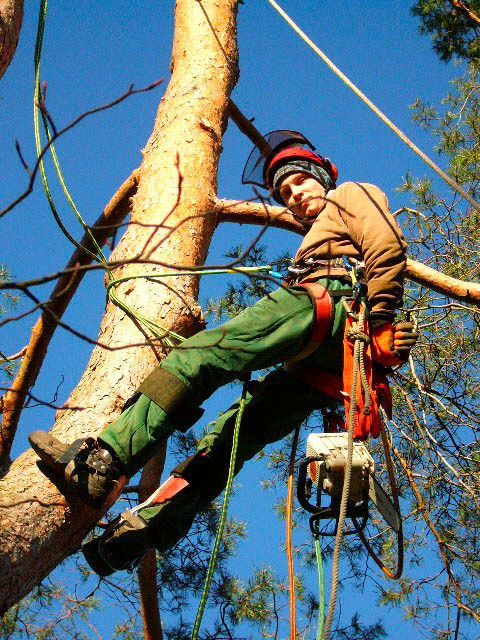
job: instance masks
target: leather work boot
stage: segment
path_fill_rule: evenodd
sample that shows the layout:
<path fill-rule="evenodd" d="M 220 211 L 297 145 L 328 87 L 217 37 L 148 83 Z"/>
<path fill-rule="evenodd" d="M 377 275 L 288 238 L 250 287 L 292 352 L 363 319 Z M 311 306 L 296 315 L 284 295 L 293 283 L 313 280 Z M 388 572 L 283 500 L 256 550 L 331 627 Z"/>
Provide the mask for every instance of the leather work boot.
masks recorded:
<path fill-rule="evenodd" d="M 113 521 L 101 535 L 94 538 L 82 546 L 82 551 L 87 562 L 97 575 L 104 577 L 120 570 L 131 570 L 135 568 L 146 553 L 154 546 L 146 522 L 139 516 L 130 511 L 126 511 Z"/>
<path fill-rule="evenodd" d="M 36 431 L 28 436 L 30 444 L 48 470 L 59 479 L 64 480 L 72 491 L 76 495 L 87 505 L 93 507 L 98 507 L 105 501 L 117 482 L 123 476 L 123 469 L 121 463 L 114 457 L 110 451 L 104 448 L 93 438 L 80 439 L 76 440 L 70 445 L 64 444 L 49 433 L 42 431 Z"/>

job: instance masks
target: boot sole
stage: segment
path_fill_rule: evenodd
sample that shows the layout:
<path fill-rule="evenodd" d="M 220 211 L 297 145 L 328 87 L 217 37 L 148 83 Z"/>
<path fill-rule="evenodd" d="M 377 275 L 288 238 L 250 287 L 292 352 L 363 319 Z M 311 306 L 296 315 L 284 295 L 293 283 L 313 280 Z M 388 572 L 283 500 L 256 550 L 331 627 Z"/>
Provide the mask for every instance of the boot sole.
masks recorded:
<path fill-rule="evenodd" d="M 114 570 L 104 561 L 99 552 L 99 547 L 100 543 L 97 537 L 82 546 L 82 552 L 88 564 L 95 573 L 101 577 L 106 577 L 113 574 Z"/>
<path fill-rule="evenodd" d="M 70 447 L 63 443 L 49 433 L 44 431 L 36 431 L 28 436 L 29 443 L 41 461 L 38 465 L 40 469 L 59 489 L 64 496 L 78 498 L 82 503 L 91 508 L 97 509 L 106 502 L 108 495 L 104 497 L 97 499 L 85 494 L 80 487 L 66 481 L 65 474 L 66 463 L 58 461 Z"/>
<path fill-rule="evenodd" d="M 66 465 L 60 462 L 59 459 L 69 447 L 47 432 L 41 431 L 36 431 L 27 437 L 32 448 L 44 464 L 55 473 L 62 476 L 64 480 L 64 472 Z"/>

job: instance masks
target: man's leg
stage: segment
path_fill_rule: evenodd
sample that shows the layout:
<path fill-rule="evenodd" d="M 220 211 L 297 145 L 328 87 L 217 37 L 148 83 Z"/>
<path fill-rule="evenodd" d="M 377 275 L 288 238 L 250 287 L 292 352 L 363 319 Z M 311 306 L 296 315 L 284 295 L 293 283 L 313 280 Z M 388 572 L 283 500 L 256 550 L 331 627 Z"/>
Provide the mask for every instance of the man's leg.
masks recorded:
<path fill-rule="evenodd" d="M 124 465 L 127 475 L 131 475 L 144 465 L 156 451 L 160 443 L 176 429 L 184 431 L 198 420 L 201 414 L 200 405 L 219 387 L 241 377 L 247 372 L 268 367 L 288 359 L 300 351 L 307 344 L 311 334 L 313 315 L 312 302 L 305 291 L 280 289 L 260 301 L 220 327 L 197 334 L 172 351 L 156 370 L 140 386 L 140 399 L 99 435 L 99 442 L 114 452 Z"/>
<path fill-rule="evenodd" d="M 162 552 L 171 547 L 187 533 L 196 514 L 207 507 L 224 489 L 228 475 L 234 427 L 239 405 L 238 401 L 224 413 L 219 416 L 214 427 L 199 443 L 197 455 L 191 458 L 180 472 L 189 482 L 189 487 L 164 504 L 145 508 L 138 513 L 147 522 L 156 548 Z M 280 369 L 268 375 L 248 398 L 240 427 L 235 474 L 241 470 L 244 464 L 258 453 L 268 444 L 280 440 L 296 428 L 315 410 L 331 402 L 324 396 Z"/>
<path fill-rule="evenodd" d="M 238 401 L 217 418 L 212 430 L 199 442 L 197 454 L 177 466 L 172 475 L 185 481 L 177 493 L 163 503 L 144 508 L 132 516 L 127 512 L 127 519 L 119 521 L 118 525 L 85 545 L 84 550 L 85 557 L 94 570 L 101 575 L 110 575 L 113 571 L 127 568 L 154 545 L 160 552 L 165 552 L 187 534 L 197 513 L 205 509 L 224 489 L 228 475 L 234 427 L 239 407 Z M 235 473 L 239 472 L 246 461 L 253 457 L 267 445 L 284 437 L 304 421 L 315 409 L 320 408 L 330 401 L 318 392 L 279 369 L 268 375 L 248 396 L 240 428 Z"/>
<path fill-rule="evenodd" d="M 217 388 L 242 376 L 247 372 L 276 364 L 298 353 L 309 340 L 313 322 L 313 306 L 307 293 L 303 290 L 279 289 L 222 326 L 193 336 L 171 352 L 156 370 L 146 378 L 140 387 L 136 402 L 125 411 L 95 439 L 81 439 L 69 445 L 64 444 L 48 433 L 40 431 L 29 435 L 30 443 L 44 463 L 60 478 L 64 477 L 80 498 L 93 506 L 101 504 L 110 493 L 116 481 L 123 475 L 130 476 L 137 472 L 155 453 L 161 443 L 176 429 L 185 431 L 196 422 L 203 412 L 199 406 Z"/>

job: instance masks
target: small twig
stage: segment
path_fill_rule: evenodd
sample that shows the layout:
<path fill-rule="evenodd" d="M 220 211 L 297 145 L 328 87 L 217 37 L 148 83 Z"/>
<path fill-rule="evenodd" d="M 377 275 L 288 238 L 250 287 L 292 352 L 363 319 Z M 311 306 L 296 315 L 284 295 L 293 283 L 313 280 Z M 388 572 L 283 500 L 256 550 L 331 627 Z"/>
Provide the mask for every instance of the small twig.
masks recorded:
<path fill-rule="evenodd" d="M 23 357 L 26 352 L 28 346 L 24 346 L 20 351 L 15 354 L 10 356 L 6 356 L 1 352 L 0 351 L 0 356 L 1 358 L 0 363 L 9 362 L 11 362 L 19 359 Z"/>
<path fill-rule="evenodd" d="M 159 86 L 163 82 L 163 78 L 143 88 L 139 89 L 134 89 L 133 83 L 126 92 L 114 100 L 104 105 L 88 110 L 80 115 L 63 128 L 54 133 L 39 155 L 32 171 L 29 172 L 30 178 L 27 188 L 9 205 L 0 211 L 0 218 L 10 212 L 32 192 L 34 183 L 42 160 L 52 144 L 61 136 L 72 129 L 84 119 L 92 115 L 109 109 L 117 105 L 129 97 L 133 95 L 150 91 Z"/>
<path fill-rule="evenodd" d="M 32 172 L 29 166 L 25 160 L 22 153 L 20 145 L 18 139 L 15 139 L 15 148 L 19 157 L 21 163 L 25 170 L 29 176 L 30 177 L 32 176 Z"/>

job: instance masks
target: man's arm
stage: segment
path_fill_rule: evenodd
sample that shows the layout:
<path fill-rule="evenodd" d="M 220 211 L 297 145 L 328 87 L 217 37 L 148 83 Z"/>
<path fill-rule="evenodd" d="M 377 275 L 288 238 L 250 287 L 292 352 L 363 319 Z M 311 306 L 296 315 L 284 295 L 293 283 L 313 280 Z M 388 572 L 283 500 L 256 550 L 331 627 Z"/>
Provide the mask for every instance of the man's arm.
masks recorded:
<path fill-rule="evenodd" d="M 368 290 L 367 296 L 373 322 L 378 322 L 393 321 L 395 310 L 402 304 L 403 283 L 406 260 L 406 245 L 401 231 L 390 212 L 385 194 L 374 185 L 358 183 L 345 183 L 337 191 L 341 197 L 337 200 L 339 212 L 347 228 L 352 241 L 363 257 Z"/>
<path fill-rule="evenodd" d="M 370 318 L 372 329 L 372 355 L 376 361 L 388 367 L 394 366 L 406 361 L 418 336 L 413 323 L 406 322 L 393 325 L 395 311 L 402 303 L 404 273 L 406 260 L 406 245 L 401 231 L 390 212 L 385 194 L 371 184 L 347 183 L 344 201 L 344 209 L 341 214 L 349 231 L 352 241 L 356 245 L 364 259 L 368 291 L 368 301 L 371 309 Z"/>

